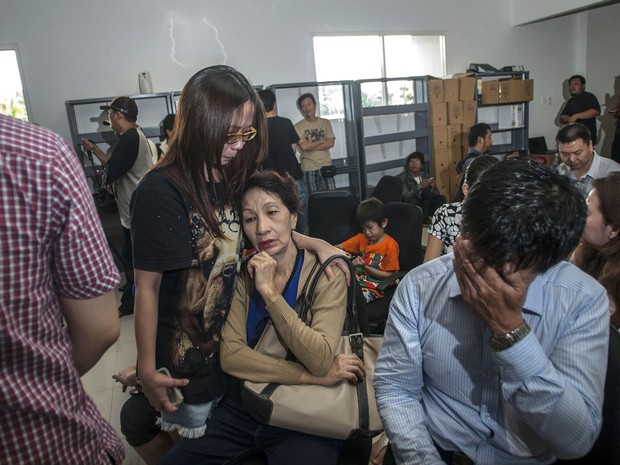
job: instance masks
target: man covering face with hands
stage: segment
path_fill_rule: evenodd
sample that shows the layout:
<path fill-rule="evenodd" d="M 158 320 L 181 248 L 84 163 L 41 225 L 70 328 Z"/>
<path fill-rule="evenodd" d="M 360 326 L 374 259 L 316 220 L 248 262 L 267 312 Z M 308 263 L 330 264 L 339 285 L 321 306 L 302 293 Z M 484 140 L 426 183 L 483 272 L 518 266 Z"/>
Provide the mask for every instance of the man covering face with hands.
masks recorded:
<path fill-rule="evenodd" d="M 389 318 L 375 374 L 375 385 L 380 412 L 398 463 L 417 464 L 550 464 L 558 459 L 585 456 L 596 439 L 600 428 L 608 339 L 608 300 L 602 286 L 564 260 L 577 244 L 585 225 L 586 211 L 583 196 L 569 180 L 525 160 L 505 160 L 486 170 L 464 200 L 461 232 L 453 252 L 416 268 L 403 279 L 391 304 Z"/>

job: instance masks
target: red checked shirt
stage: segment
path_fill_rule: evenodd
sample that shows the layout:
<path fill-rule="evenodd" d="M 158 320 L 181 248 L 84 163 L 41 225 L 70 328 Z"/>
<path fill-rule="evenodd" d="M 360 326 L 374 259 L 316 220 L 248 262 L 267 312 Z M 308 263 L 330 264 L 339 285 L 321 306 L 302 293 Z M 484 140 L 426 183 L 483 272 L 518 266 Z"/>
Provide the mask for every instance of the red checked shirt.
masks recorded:
<path fill-rule="evenodd" d="M 71 341 L 63 328 L 58 296 L 76 299 L 94 298 L 112 290 L 118 284 L 119 276 L 110 254 L 83 172 L 74 153 L 59 136 L 42 128 L 0 114 L 0 462 L 14 464 L 122 464 L 124 449 L 111 426 L 102 418 L 93 401 L 84 391 L 72 360 Z"/>

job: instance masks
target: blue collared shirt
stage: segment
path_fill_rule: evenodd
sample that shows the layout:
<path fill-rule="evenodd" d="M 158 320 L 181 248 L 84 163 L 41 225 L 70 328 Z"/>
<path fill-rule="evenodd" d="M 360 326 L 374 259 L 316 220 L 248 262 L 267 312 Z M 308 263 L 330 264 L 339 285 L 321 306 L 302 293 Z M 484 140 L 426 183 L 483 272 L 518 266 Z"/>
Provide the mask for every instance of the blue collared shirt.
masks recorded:
<path fill-rule="evenodd" d="M 460 450 L 480 465 L 515 464 L 549 464 L 557 459 L 585 455 L 597 437 L 601 424 L 601 410 L 606 369 L 609 322 L 607 295 L 603 287 L 573 265 L 563 262 L 538 275 L 528 288 L 522 314 L 532 330 L 525 338 L 506 350 L 494 352 L 488 343 L 490 331 L 462 299 L 449 254 L 414 269 L 407 275 L 399 286 L 390 306 L 390 315 L 375 372 L 375 386 L 380 414 L 394 448 L 398 464 L 442 464 L 433 442 L 445 450 Z"/>

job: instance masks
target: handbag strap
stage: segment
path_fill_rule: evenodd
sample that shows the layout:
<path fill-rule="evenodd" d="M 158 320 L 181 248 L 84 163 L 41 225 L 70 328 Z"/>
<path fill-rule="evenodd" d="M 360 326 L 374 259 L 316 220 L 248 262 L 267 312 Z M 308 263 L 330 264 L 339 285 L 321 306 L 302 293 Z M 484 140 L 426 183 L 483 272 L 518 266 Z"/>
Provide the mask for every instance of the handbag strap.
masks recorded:
<path fill-rule="evenodd" d="M 360 333 L 355 295 L 355 286 L 357 286 L 357 282 L 355 279 L 355 270 L 349 258 L 343 254 L 336 254 L 331 256 L 323 262 L 318 270 L 313 277 L 308 279 L 305 286 L 312 279 L 307 293 L 304 287 L 304 298 L 300 305 L 298 313 L 300 318 L 308 324 L 311 324 L 308 320 L 308 313 L 313 300 L 316 287 L 321 276 L 327 267 L 331 265 L 333 261 L 341 259 L 348 267 L 351 277 L 351 284 L 348 286 L 346 315 L 343 332 L 349 334 Z"/>
<path fill-rule="evenodd" d="M 305 316 L 303 319 L 301 316 L 301 311 L 303 310 L 306 299 L 307 291 L 316 270 L 319 265 L 319 261 L 317 257 L 305 283 L 301 293 L 299 295 L 296 300 L 294 308 L 295 312 L 299 315 L 301 319 L 305 321 Z"/>
<path fill-rule="evenodd" d="M 311 323 L 306 319 L 314 296 L 314 292 L 321 275 L 334 260 L 341 259 L 348 265 L 351 276 L 351 283 L 348 287 L 346 316 L 342 334 L 348 336 L 353 355 L 355 354 L 365 363 L 363 350 L 364 344 L 364 336 L 359 329 L 355 293 L 357 282 L 355 278 L 355 270 L 349 258 L 342 254 L 337 254 L 330 257 L 316 270 L 318 263 L 317 259 L 295 304 L 295 310 L 298 314 L 300 319 L 309 325 Z M 370 414 L 368 400 L 368 390 L 365 382 L 357 382 L 356 387 L 360 429 L 364 431 L 370 429 Z M 280 383 L 269 383 L 261 392 L 261 397 L 269 399 Z M 291 361 L 297 361 L 297 357 L 288 349 L 285 359 Z"/>
<path fill-rule="evenodd" d="M 311 324 L 307 319 L 308 312 L 314 296 L 314 292 L 321 275 L 330 264 L 335 260 L 340 259 L 346 263 L 349 269 L 351 277 L 351 283 L 348 287 L 346 316 L 343 328 L 343 336 L 348 336 L 348 340 L 353 354 L 357 355 L 364 364 L 364 336 L 360 330 L 355 294 L 357 283 L 355 276 L 355 270 L 349 258 L 342 254 L 336 254 L 327 259 L 313 276 L 309 277 L 303 290 L 304 298 L 298 313 L 300 318 L 308 324 Z M 368 390 L 365 382 L 357 382 L 356 386 L 359 421 L 359 428 L 367 431 L 370 427 L 370 416 L 368 398 Z M 285 359 L 295 361 L 296 358 L 289 349 Z M 309 289 L 306 294 L 306 288 L 311 280 Z M 275 387 L 268 389 L 271 393 Z"/>

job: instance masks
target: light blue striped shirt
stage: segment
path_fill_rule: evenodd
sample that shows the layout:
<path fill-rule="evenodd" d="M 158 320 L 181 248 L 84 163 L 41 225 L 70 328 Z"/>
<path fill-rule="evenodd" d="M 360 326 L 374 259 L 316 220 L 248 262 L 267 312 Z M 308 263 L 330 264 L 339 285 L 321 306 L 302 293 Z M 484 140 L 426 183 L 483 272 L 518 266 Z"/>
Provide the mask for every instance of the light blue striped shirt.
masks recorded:
<path fill-rule="evenodd" d="M 578 179 L 569 166 L 563 163 L 559 164 L 556 168 L 556 172 L 567 177 L 577 182 L 577 186 L 586 197 L 593 188 L 593 182 L 595 179 L 605 177 L 612 172 L 616 171 L 620 171 L 620 164 L 611 159 L 598 155 L 594 150 L 591 166 L 585 174 Z"/>
<path fill-rule="evenodd" d="M 389 318 L 375 373 L 375 386 L 379 410 L 399 464 L 443 464 L 432 441 L 445 450 L 460 450 L 480 465 L 514 464 L 523 465 L 553 463 L 557 457 L 567 458 L 585 455 L 594 442 L 600 429 L 609 329 L 608 300 L 605 290 L 595 280 L 567 262 L 563 262 L 538 275 L 528 289 L 522 314 L 532 330 L 526 337 L 512 347 L 500 352 L 492 351 L 488 342 L 490 332 L 478 317 L 463 302 L 452 264 L 453 255 L 449 254 L 414 269 L 401 282 L 391 304 Z"/>

